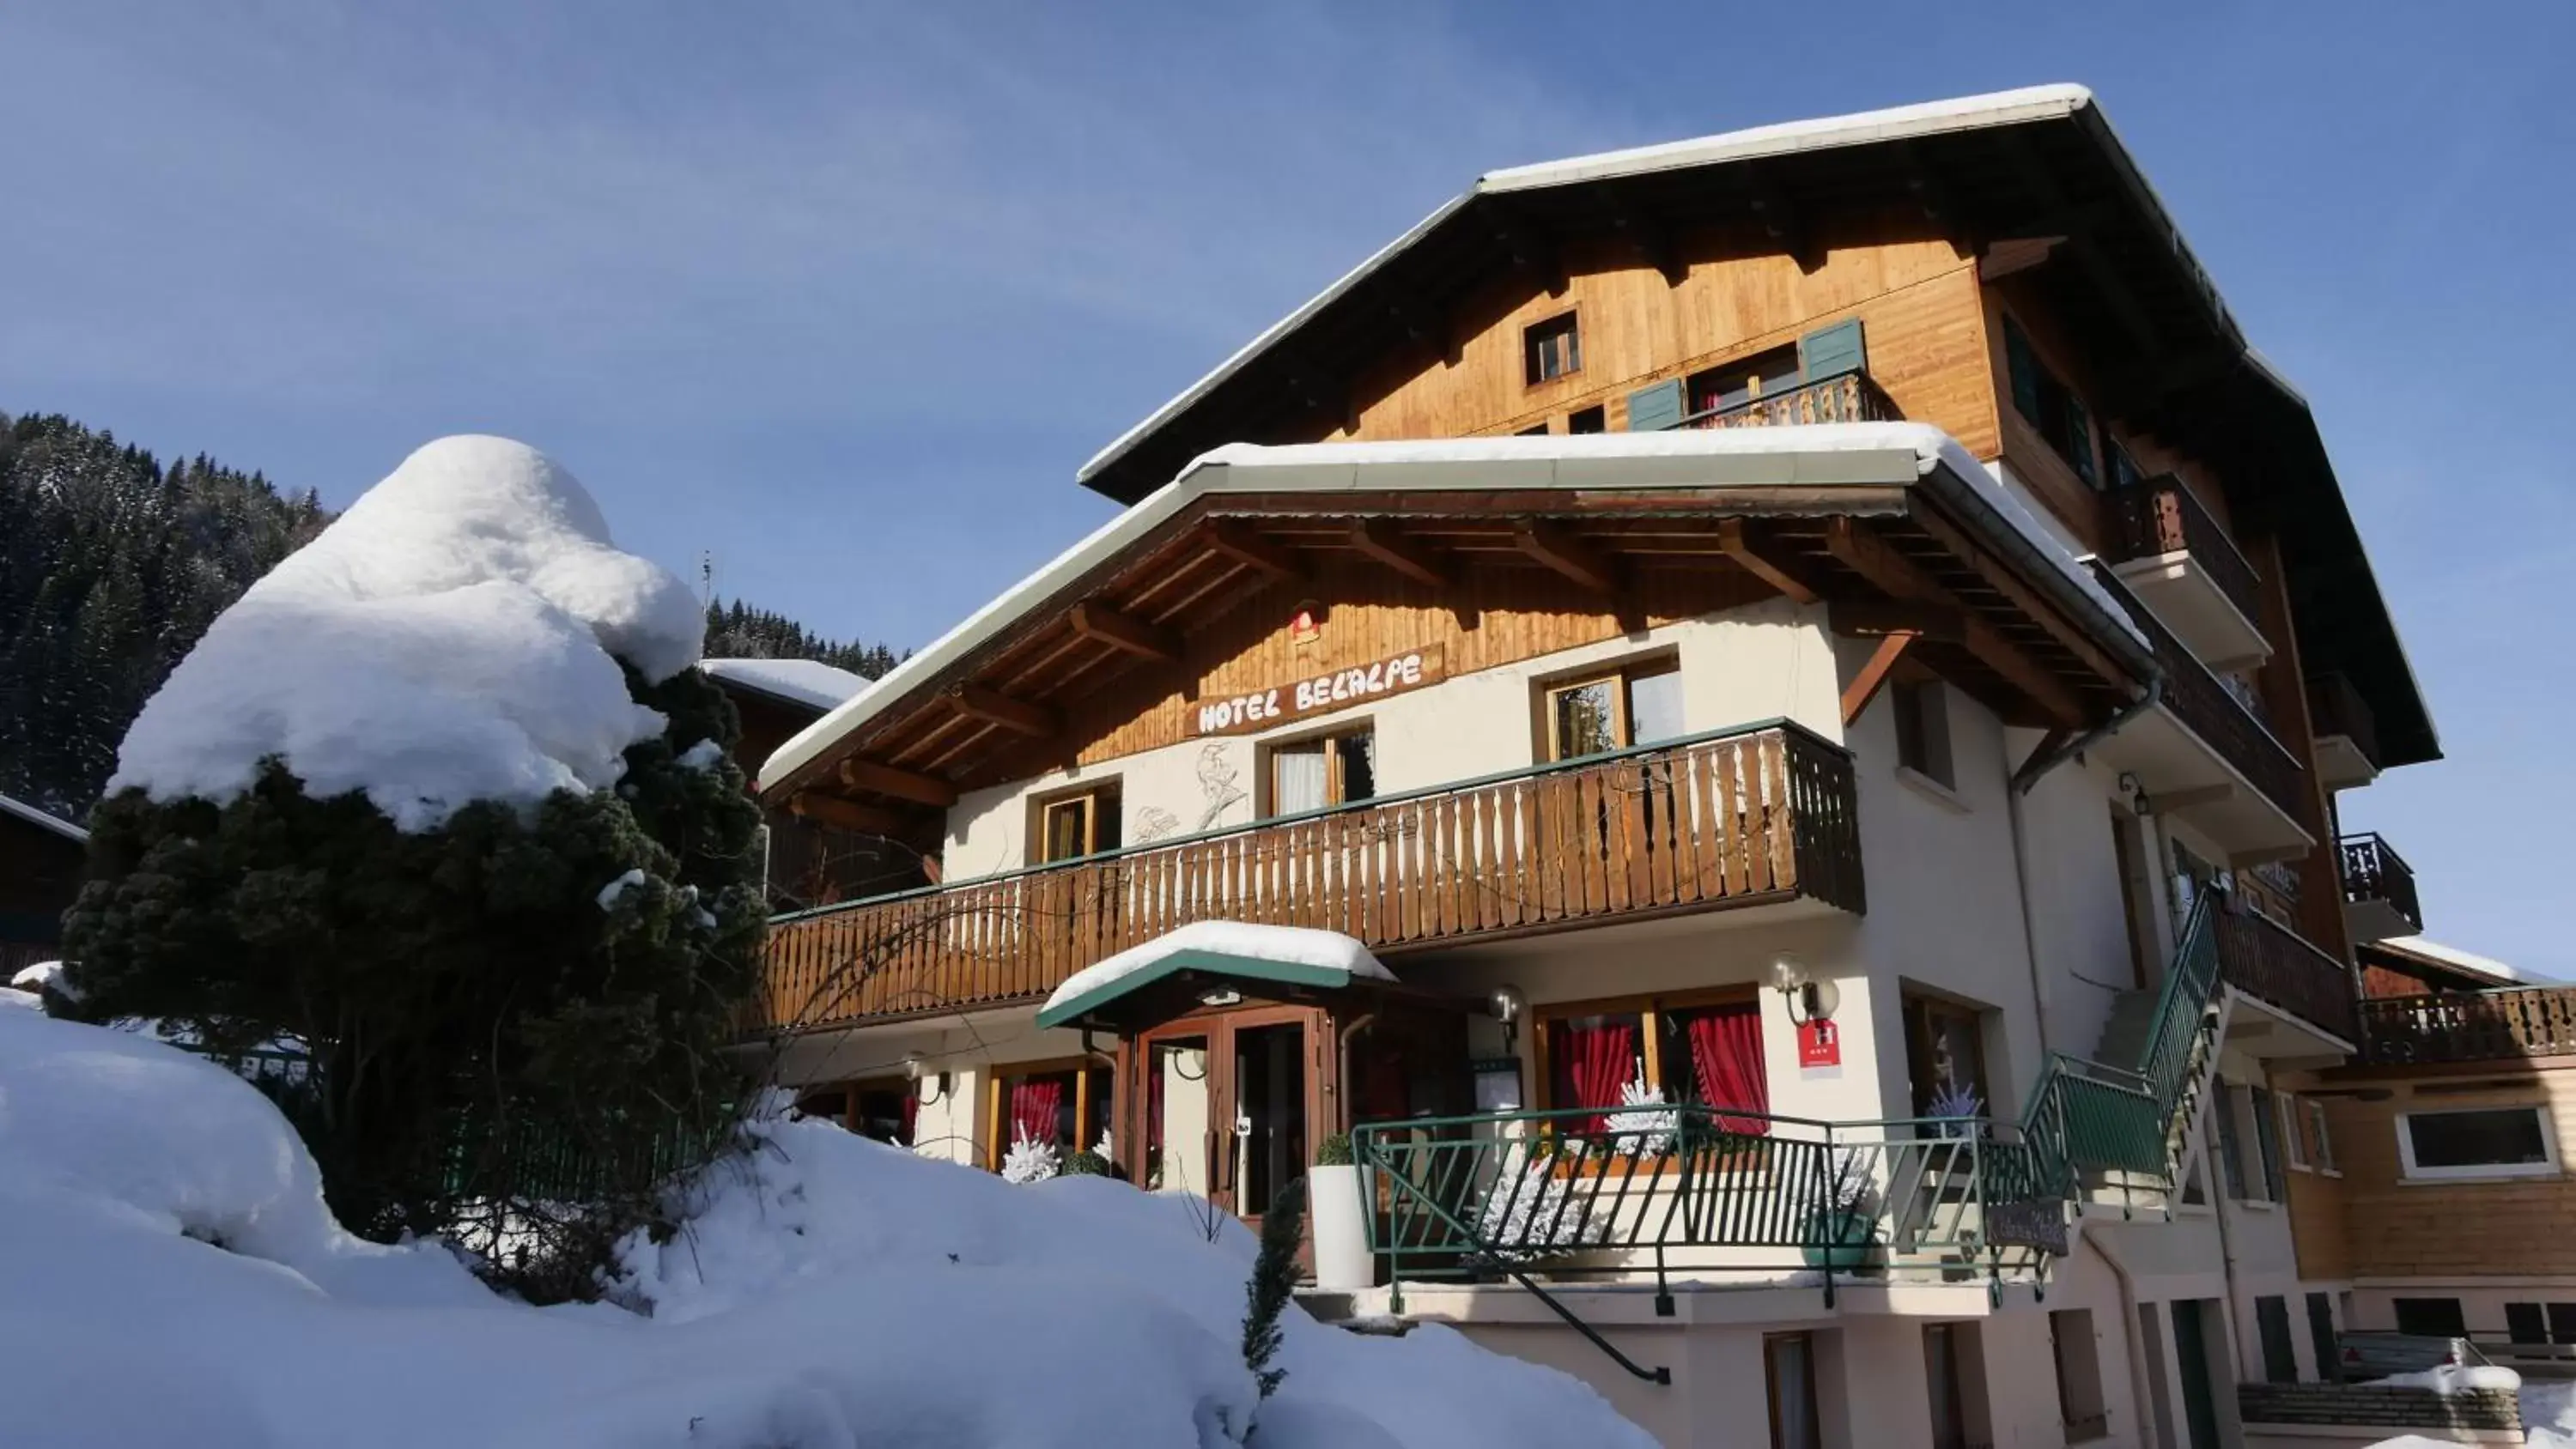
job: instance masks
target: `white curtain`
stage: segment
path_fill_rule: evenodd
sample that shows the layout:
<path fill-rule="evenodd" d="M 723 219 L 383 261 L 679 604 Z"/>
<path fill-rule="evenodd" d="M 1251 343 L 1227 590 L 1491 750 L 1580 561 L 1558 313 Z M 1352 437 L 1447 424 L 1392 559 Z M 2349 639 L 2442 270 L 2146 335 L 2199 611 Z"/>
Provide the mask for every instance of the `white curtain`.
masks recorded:
<path fill-rule="evenodd" d="M 1288 815 L 1322 808 L 1326 803 L 1326 760 L 1321 746 L 1278 750 L 1274 752 L 1274 798 L 1271 811 L 1275 815 Z"/>

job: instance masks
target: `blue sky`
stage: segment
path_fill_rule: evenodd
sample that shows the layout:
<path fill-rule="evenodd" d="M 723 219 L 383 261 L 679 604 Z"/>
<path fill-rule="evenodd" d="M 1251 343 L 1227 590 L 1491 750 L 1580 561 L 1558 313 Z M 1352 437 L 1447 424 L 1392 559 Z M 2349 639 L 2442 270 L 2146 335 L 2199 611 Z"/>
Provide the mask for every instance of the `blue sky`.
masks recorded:
<path fill-rule="evenodd" d="M 14 156 L 0 250 L 0 412 L 65 411 L 167 454 L 205 451 L 342 504 L 424 439 L 468 429 L 517 435 L 564 458 L 600 496 L 624 544 L 833 633 L 919 645 L 1108 514 L 1071 474 L 1102 443 L 1485 169 L 1585 151 L 2052 80 L 2093 86 L 2256 342 L 2311 398 L 2451 757 L 2347 796 L 2347 828 L 2383 828 L 2421 874 L 2436 937 L 2574 979 L 2576 939 L 2562 927 L 2576 791 L 2559 738 L 2576 693 L 2562 662 L 2576 502 L 2563 454 L 2576 119 L 2557 93 L 2576 45 L 2576 6 L 2191 5 L 1835 4 L 1820 8 L 1435 4 L 1109 6 L 171 3 L 74 0 L 0 7 L 0 128 Z"/>

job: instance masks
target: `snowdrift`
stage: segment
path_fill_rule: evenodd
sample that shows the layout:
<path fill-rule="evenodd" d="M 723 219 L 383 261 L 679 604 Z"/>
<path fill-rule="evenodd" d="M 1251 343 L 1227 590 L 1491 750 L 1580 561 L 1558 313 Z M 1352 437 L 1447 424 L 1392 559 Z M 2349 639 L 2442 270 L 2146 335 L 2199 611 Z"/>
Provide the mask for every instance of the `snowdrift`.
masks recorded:
<path fill-rule="evenodd" d="M 0 1444 L 258 1449 L 356 1445 L 629 1446 L 1209 1446 L 1240 1442 L 1257 1408 L 1237 1347 L 1251 1239 L 1227 1218 L 1211 1234 L 1200 1204 L 1087 1177 L 1022 1188 L 802 1121 L 761 1124 L 753 1151 L 676 1190 L 690 1228 L 668 1242 L 629 1241 L 612 1286 L 619 1306 L 532 1309 L 489 1293 L 440 1245 L 378 1246 L 352 1239 L 328 1217 L 309 1156 L 265 1098 L 221 1069 L 147 1038 L 49 1020 L 16 992 L 0 1004 L 0 1352 L 12 1385 L 0 1398 Z M 1573 1379 L 1484 1353 L 1446 1330 L 1425 1328 L 1402 1340 L 1356 1338 L 1291 1314 L 1282 1392 L 1258 1409 L 1262 1449 L 1379 1449 L 1383 1446 L 1645 1445 L 1648 1439 Z"/>
<path fill-rule="evenodd" d="M 280 755 L 317 799 L 361 789 L 405 831 L 429 830 L 474 798 L 532 803 L 555 789 L 598 790 L 618 780 L 626 747 L 659 731 L 662 718 L 631 701 L 617 659 L 659 682 L 695 661 L 703 641 L 703 615 L 685 585 L 662 567 L 615 549 L 599 507 L 571 474 L 534 449 L 508 439 L 460 435 L 422 446 L 314 540 L 253 585 L 221 615 L 140 714 L 123 743 L 110 790 L 140 785 L 156 800 L 196 794 L 222 802 L 248 788 L 263 757 Z"/>

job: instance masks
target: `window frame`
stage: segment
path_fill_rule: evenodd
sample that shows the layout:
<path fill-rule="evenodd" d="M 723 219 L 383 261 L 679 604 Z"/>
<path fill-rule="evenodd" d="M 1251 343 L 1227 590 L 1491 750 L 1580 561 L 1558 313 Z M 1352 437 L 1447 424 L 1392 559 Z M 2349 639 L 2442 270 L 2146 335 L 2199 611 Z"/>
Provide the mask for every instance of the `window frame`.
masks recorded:
<path fill-rule="evenodd" d="M 1678 651 L 1670 648 L 1534 681 L 1538 726 L 1538 744 L 1544 764 L 1571 763 L 1637 747 L 1632 695 L 1636 681 L 1679 674 L 1680 670 Z M 1611 685 L 1612 743 L 1608 749 L 1573 755 L 1565 754 L 1556 699 L 1562 694 L 1606 683 Z"/>
<path fill-rule="evenodd" d="M 2546 1104 L 2507 1104 L 2495 1106 L 2450 1108 L 2396 1113 L 2394 1119 L 2402 1181 L 2465 1181 L 2557 1177 L 2564 1171 L 2552 1113 Z M 2536 1116 L 2545 1161 L 2533 1163 L 2422 1167 L 2417 1163 L 2410 1123 L 2416 1118 L 2526 1111 Z"/>
<path fill-rule="evenodd" d="M 2291 1092 L 2274 1092 L 2275 1106 L 2280 1119 L 2279 1136 L 2284 1152 L 2284 1165 L 2289 1171 L 2312 1172 L 2314 1168 L 2310 1159 L 2304 1131 L 2305 1098 Z"/>
<path fill-rule="evenodd" d="M 1523 325 L 1521 338 L 1525 389 L 1546 386 L 1580 374 L 1583 367 L 1580 318 L 1581 308 L 1573 307 Z M 1546 350 L 1559 339 L 1563 339 L 1562 364 L 1553 373 L 1541 370 Z"/>
<path fill-rule="evenodd" d="M 1260 820 L 1267 821 L 1286 818 L 1278 807 L 1279 792 L 1276 761 L 1283 754 L 1315 749 L 1322 754 L 1325 765 L 1325 803 L 1316 809 L 1328 810 L 1376 799 L 1380 791 L 1375 776 L 1374 715 L 1342 721 L 1329 728 L 1274 740 L 1257 742 Z M 1371 792 L 1355 801 L 1348 796 L 1347 768 L 1337 742 L 1363 735 L 1371 737 Z"/>
<path fill-rule="evenodd" d="M 1982 1115 L 1990 1119 L 2001 1117 L 1986 1051 L 1986 1030 L 1992 1009 L 1939 994 L 1908 987 L 1900 990 L 1900 1026 L 1906 1044 L 1908 1083 L 1918 1117 L 1926 1115 L 1932 1094 L 1926 1088 L 1937 1084 L 1917 1079 L 1916 1068 L 1933 1071 L 1941 1041 L 1934 1029 L 1934 1017 L 1962 1017 L 1970 1029 L 1973 1087 L 1981 1099 Z"/>
<path fill-rule="evenodd" d="M 1949 703 L 1944 682 L 1936 678 L 1894 680 L 1889 687 L 1891 719 L 1896 741 L 1895 757 L 1897 766 L 1955 796 L 1958 788 Z"/>
<path fill-rule="evenodd" d="M 2324 1101 L 2314 1097 L 2300 1097 L 2309 1134 L 2310 1158 L 2315 1171 L 2329 1177 L 2339 1177 L 2343 1174 L 2335 1161 L 2330 1124 Z"/>
<path fill-rule="evenodd" d="M 1557 1019 L 1634 1014 L 1639 1020 L 1641 1070 L 1649 1087 L 1665 1088 L 1662 1014 L 1752 1003 L 1759 1011 L 1761 987 L 1757 984 L 1741 984 L 1533 1005 L 1530 1009 L 1533 1095 L 1539 1111 L 1551 1111 L 1565 1105 L 1553 1102 L 1553 1074 L 1547 1046 L 1548 1025 Z M 1768 1084 L 1770 1063 L 1766 1053 L 1763 1073 Z M 1667 1105 L 1682 1105 L 1668 1098 Z"/>
<path fill-rule="evenodd" d="M 1032 868 L 1070 863 L 1121 848 L 1123 837 L 1123 820 L 1117 833 L 1119 840 L 1105 846 L 1100 844 L 1102 818 L 1107 811 L 1123 809 L 1122 777 L 1111 777 L 1030 797 L 1032 822 L 1026 864 Z M 1083 849 L 1075 855 L 1057 856 L 1050 854 L 1053 840 L 1052 820 L 1058 810 L 1077 804 L 1087 806 L 1083 832 Z"/>
<path fill-rule="evenodd" d="M 1766 1333 L 1762 1337 L 1765 1386 L 1772 1449 L 1821 1449 L 1824 1435 L 1818 1412 L 1817 1380 L 1818 1376 L 1817 1335 L 1810 1330 Z M 1813 1437 L 1796 1444 L 1783 1443 L 1778 1345 L 1793 1341 L 1802 1349 L 1800 1360 L 1803 1370 L 1797 1387 L 1803 1398 L 1804 1421 Z"/>
<path fill-rule="evenodd" d="M 1585 435 L 1605 433 L 1607 429 L 1606 416 L 1606 404 L 1596 404 L 1572 410 L 1566 417 L 1566 432 L 1570 435 Z"/>
<path fill-rule="evenodd" d="M 2090 492 L 2102 492 L 2106 487 L 2102 450 L 2105 433 L 2089 403 L 2040 354 L 2016 316 L 2008 310 L 2001 317 L 2006 356 L 2006 387 L 2012 408 L 2038 440 L 2049 447 Z M 2065 432 L 2080 432 L 2080 439 L 2064 436 Z M 2080 449 L 2070 449 L 2070 443 L 2080 442 Z"/>
<path fill-rule="evenodd" d="M 1115 1068 L 1092 1057 L 1068 1057 L 995 1065 L 986 1073 L 984 1124 L 987 1132 L 984 1155 L 986 1170 L 999 1173 L 1012 1144 L 1003 1131 L 1011 1082 L 1028 1078 L 1070 1074 L 1075 1077 L 1074 1109 L 1077 1137 L 1092 1118 L 1096 1074 L 1098 1090 L 1108 1093 L 1111 1099 L 1101 1105 L 1112 1114 L 1105 1131 L 1114 1133 Z M 1069 1149 L 1058 1143 L 1060 1156 L 1087 1149 L 1093 1144 L 1077 1140 Z"/>

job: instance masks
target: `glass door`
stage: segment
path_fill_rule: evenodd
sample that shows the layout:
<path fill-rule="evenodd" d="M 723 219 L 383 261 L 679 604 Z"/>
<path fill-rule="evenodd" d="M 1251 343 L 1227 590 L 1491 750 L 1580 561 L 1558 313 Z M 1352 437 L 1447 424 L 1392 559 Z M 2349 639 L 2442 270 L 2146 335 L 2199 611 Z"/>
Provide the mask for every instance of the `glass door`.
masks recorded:
<path fill-rule="evenodd" d="M 1198 1193 L 1257 1228 L 1260 1215 L 1283 1187 L 1306 1174 L 1311 1161 L 1320 1097 L 1315 1051 L 1318 1013 L 1308 1008 L 1272 1007 L 1181 1021 L 1143 1034 L 1137 1049 L 1142 1183 L 1149 1189 Z"/>

